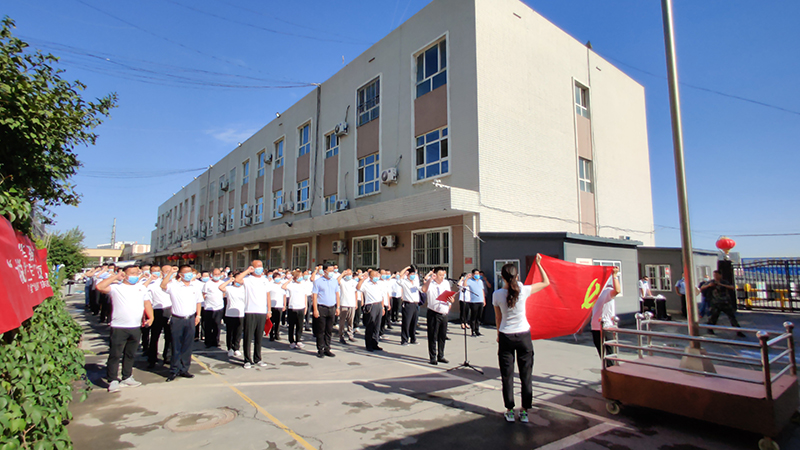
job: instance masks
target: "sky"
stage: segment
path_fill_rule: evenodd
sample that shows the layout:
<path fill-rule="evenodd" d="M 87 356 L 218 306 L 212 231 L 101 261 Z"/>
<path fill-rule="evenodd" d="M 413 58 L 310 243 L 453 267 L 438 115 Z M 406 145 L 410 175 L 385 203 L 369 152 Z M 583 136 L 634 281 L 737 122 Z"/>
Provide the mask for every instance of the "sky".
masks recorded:
<path fill-rule="evenodd" d="M 16 22 L 15 35 L 41 50 L 61 57 L 64 78 L 86 83 L 85 97 L 92 100 L 116 91 L 120 104 L 96 131 L 100 136 L 95 146 L 76 149 L 83 166 L 74 180 L 83 197 L 79 207 L 56 207 L 56 232 L 78 227 L 86 233 L 86 246 L 110 242 L 113 220 L 117 218 L 117 240 L 149 243 L 159 205 L 202 171 L 191 171 L 214 163 L 311 90 L 310 83 L 321 83 L 430 2 L 426 0 L 385 0 L 361 1 L 151 0 L 103 2 L 99 0 L 7 0 L 0 11 Z M 794 168 L 800 167 L 800 90 L 797 86 L 800 3 L 795 0 L 756 2 L 741 0 L 674 0 L 674 14 L 693 246 L 712 250 L 719 235 L 734 237 L 742 257 L 800 256 L 800 213 Z M 525 0 L 530 7 L 581 42 L 591 41 L 594 50 L 645 87 L 656 246 L 681 246 L 660 0 Z"/>

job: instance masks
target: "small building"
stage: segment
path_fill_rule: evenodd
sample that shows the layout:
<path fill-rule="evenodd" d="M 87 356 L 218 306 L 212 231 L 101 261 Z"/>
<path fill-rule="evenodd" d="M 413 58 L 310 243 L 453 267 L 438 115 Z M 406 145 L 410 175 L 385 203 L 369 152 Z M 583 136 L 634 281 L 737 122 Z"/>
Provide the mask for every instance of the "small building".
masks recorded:
<path fill-rule="evenodd" d="M 83 254 L 88 258 L 87 267 L 91 267 L 111 262 L 115 263 L 115 262 L 119 261 L 122 254 L 122 249 L 102 248 L 88 248 L 83 250 Z"/>
<path fill-rule="evenodd" d="M 650 280 L 651 289 L 654 295 L 663 295 L 667 300 L 667 311 L 673 314 L 680 314 L 683 310 L 680 297 L 674 290 L 675 283 L 681 279 L 683 270 L 682 249 L 670 247 L 638 247 L 639 277 L 646 275 Z M 713 271 L 717 269 L 717 264 L 719 252 L 710 250 L 695 249 L 693 252 L 695 280 L 699 283 L 705 276 L 711 277 Z"/>

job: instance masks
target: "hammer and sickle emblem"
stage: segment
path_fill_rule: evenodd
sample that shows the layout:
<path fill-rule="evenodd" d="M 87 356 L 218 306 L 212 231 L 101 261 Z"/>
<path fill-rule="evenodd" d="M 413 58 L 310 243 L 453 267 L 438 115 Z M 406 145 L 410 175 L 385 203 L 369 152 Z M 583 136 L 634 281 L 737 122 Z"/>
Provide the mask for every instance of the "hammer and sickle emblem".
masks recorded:
<path fill-rule="evenodd" d="M 585 298 L 583 303 L 581 307 L 583 309 L 591 309 L 596 301 L 601 288 L 600 284 L 599 284 L 597 279 L 594 279 L 589 286 L 585 294 Z"/>

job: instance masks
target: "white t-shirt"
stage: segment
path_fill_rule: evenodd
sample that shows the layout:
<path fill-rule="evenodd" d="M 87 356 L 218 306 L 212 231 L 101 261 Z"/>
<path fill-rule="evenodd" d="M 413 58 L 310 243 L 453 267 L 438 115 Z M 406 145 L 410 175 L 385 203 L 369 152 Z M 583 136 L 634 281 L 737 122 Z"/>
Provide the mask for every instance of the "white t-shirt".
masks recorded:
<path fill-rule="evenodd" d="M 349 281 L 345 281 L 344 278 L 339 282 L 340 288 L 340 307 L 356 307 L 357 305 L 356 289 L 358 282 L 356 279 L 350 279 Z"/>
<path fill-rule="evenodd" d="M 203 284 L 202 294 L 203 292 L 205 299 L 204 309 L 212 311 L 222 310 L 224 307 L 223 293 L 219 290 L 219 286 L 223 283 L 220 281 L 215 281 L 211 280 Z"/>
<path fill-rule="evenodd" d="M 524 286 L 518 282 L 521 291 L 518 299 L 513 308 L 509 309 L 507 300 L 508 290 L 504 288 L 496 290 L 493 294 L 492 300 L 492 304 L 500 308 L 502 317 L 500 327 L 498 331 L 504 334 L 516 334 L 530 331 L 530 326 L 527 320 L 526 313 L 526 304 L 531 291 L 531 286 Z"/>
<path fill-rule="evenodd" d="M 282 310 L 285 305 L 286 291 L 281 288 L 282 284 L 278 284 L 273 281 L 270 286 L 269 294 L 270 298 L 270 307 Z"/>
<path fill-rule="evenodd" d="M 307 290 L 302 281 L 299 283 L 292 281 L 287 285 L 286 290 L 289 296 L 288 309 L 295 310 L 304 310 L 307 306 Z"/>
<path fill-rule="evenodd" d="M 385 280 L 381 279 L 378 284 L 381 285 L 385 292 L 384 303 L 384 305 L 389 306 L 390 304 L 390 299 L 392 295 L 392 287 L 393 281 L 391 280 Z"/>
<path fill-rule="evenodd" d="M 226 317 L 244 317 L 245 295 L 245 290 L 243 286 L 236 287 L 232 283 L 226 287 L 227 307 L 225 314 Z"/>
<path fill-rule="evenodd" d="M 188 286 L 184 281 L 176 281 L 168 284 L 166 292 L 170 295 L 170 299 L 172 304 L 172 314 L 181 317 L 187 317 L 196 314 L 196 305 L 203 302 L 203 298 L 201 290 L 201 284 L 191 282 Z"/>
<path fill-rule="evenodd" d="M 639 295 L 640 299 L 643 295 L 643 291 L 645 296 L 646 295 L 650 290 L 651 289 L 648 281 L 643 280 L 639 280 L 638 283 Z"/>
<path fill-rule="evenodd" d="M 124 283 L 122 284 L 111 284 L 109 294 L 113 307 L 110 325 L 113 328 L 140 328 L 142 324 L 142 320 L 145 308 L 145 301 L 148 300 L 146 288 L 138 284 L 134 285 Z"/>
<path fill-rule="evenodd" d="M 398 284 L 402 290 L 402 298 L 404 302 L 419 303 L 420 299 L 419 288 L 419 279 L 412 280 L 405 278 L 399 281 Z"/>
<path fill-rule="evenodd" d="M 601 331 L 601 326 L 600 325 L 601 321 L 607 327 L 613 326 L 613 318 L 615 315 L 615 303 L 612 295 L 614 291 L 613 288 L 613 281 L 612 281 L 604 287 L 594 305 L 592 310 L 591 327 L 592 330 Z"/>
<path fill-rule="evenodd" d="M 147 289 L 151 303 L 154 309 L 163 309 L 171 307 L 172 303 L 171 302 L 170 295 L 165 292 L 161 287 L 161 279 L 159 279 L 154 281 L 148 285 Z"/>
<path fill-rule="evenodd" d="M 399 284 L 399 280 L 398 280 L 394 278 L 389 280 L 391 291 L 391 297 L 396 298 L 401 298 L 402 296 L 402 289 Z"/>
<path fill-rule="evenodd" d="M 384 301 L 386 295 L 386 291 L 384 287 L 379 280 L 377 284 L 372 282 L 371 280 L 367 280 L 362 283 L 360 291 L 364 296 L 364 304 L 380 303 Z"/>
<path fill-rule="evenodd" d="M 449 281 L 446 279 L 441 283 L 437 283 L 435 280 L 431 281 L 426 292 L 428 301 L 427 304 L 428 309 L 438 313 L 446 315 L 449 312 L 451 303 L 437 300 L 438 297 L 445 292 L 450 290 L 451 286 Z"/>
<path fill-rule="evenodd" d="M 304 290 L 305 294 L 307 297 L 312 295 L 313 287 L 314 283 L 309 280 L 304 280 L 299 283 L 300 285 Z"/>
<path fill-rule="evenodd" d="M 248 275 L 243 278 L 243 286 L 245 290 L 245 313 L 258 314 L 267 314 L 267 292 L 269 288 L 268 276 L 264 275 L 257 277 L 252 275 Z"/>

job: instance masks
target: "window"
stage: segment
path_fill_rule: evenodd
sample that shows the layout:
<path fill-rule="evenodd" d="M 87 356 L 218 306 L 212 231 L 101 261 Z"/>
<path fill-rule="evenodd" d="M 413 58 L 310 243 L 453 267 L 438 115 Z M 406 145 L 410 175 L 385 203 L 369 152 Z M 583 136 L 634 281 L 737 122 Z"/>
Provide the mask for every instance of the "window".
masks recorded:
<path fill-rule="evenodd" d="M 588 89 L 575 83 L 575 94 L 576 114 L 580 115 L 588 119 L 590 118 L 589 110 L 589 106 Z"/>
<path fill-rule="evenodd" d="M 219 186 L 220 188 L 218 193 L 220 197 L 222 197 L 227 189 L 225 186 L 226 181 L 224 175 L 221 175 L 219 179 Z M 223 187 L 225 187 L 226 188 L 224 190 Z"/>
<path fill-rule="evenodd" d="M 205 237 L 205 229 L 204 231 L 205 226 L 205 222 L 202 220 L 199 221 L 198 230 L 198 236 L 201 238 Z"/>
<path fill-rule="evenodd" d="M 291 268 L 293 269 L 297 268 L 304 269 L 308 269 L 308 258 L 309 244 L 298 244 L 292 246 L 292 261 Z"/>
<path fill-rule="evenodd" d="M 272 218 L 279 218 L 283 216 L 280 210 L 283 204 L 283 194 L 281 189 L 277 191 L 273 192 L 272 203 Z"/>
<path fill-rule="evenodd" d="M 325 158 L 329 158 L 338 154 L 339 150 L 338 145 L 338 138 L 335 133 L 330 133 L 332 134 L 326 135 L 325 142 L 326 143 L 325 148 L 326 149 L 325 154 Z"/>
<path fill-rule="evenodd" d="M 580 190 L 584 192 L 593 193 L 593 182 L 592 161 L 584 158 L 579 158 L 579 176 Z"/>
<path fill-rule="evenodd" d="M 228 219 L 227 224 L 227 229 L 229 230 L 233 230 L 235 226 L 234 219 L 235 221 L 235 208 L 231 207 L 230 210 Z"/>
<path fill-rule="evenodd" d="M 358 174 L 357 183 L 359 196 L 371 194 L 379 191 L 380 174 L 379 171 L 379 157 L 378 152 L 374 154 L 358 160 Z"/>
<path fill-rule="evenodd" d="M 310 125 L 306 124 L 298 129 L 299 133 L 298 140 L 299 142 L 298 157 L 302 156 L 310 152 Z"/>
<path fill-rule="evenodd" d="M 259 223 L 263 222 L 264 200 L 264 196 L 256 198 L 255 211 L 255 223 Z"/>
<path fill-rule="evenodd" d="M 324 201 L 325 205 L 325 211 L 326 215 L 328 213 L 335 212 L 336 210 L 337 195 L 335 194 L 325 197 Z"/>
<path fill-rule="evenodd" d="M 380 79 L 378 78 L 359 90 L 357 94 L 358 116 L 358 126 L 361 126 L 379 117 L 380 89 Z"/>
<path fill-rule="evenodd" d="M 278 268 L 282 266 L 283 254 L 283 247 L 270 247 L 269 268 Z"/>
<path fill-rule="evenodd" d="M 300 212 L 305 211 L 309 209 L 309 188 L 308 179 L 306 179 L 297 183 L 297 188 L 296 195 L 297 201 L 296 208 L 296 212 Z"/>
<path fill-rule="evenodd" d="M 261 151 L 257 156 L 258 162 L 257 177 L 261 177 L 264 176 L 265 170 L 265 151 Z"/>
<path fill-rule="evenodd" d="M 651 290 L 656 291 L 672 291 L 671 274 L 671 270 L 670 265 L 645 265 L 645 274 L 649 277 L 650 281 Z"/>
<path fill-rule="evenodd" d="M 214 216 L 209 216 L 208 223 L 207 232 L 207 236 L 213 236 L 214 232 Z"/>
<path fill-rule="evenodd" d="M 275 163 L 274 167 L 275 169 L 283 167 L 284 161 L 283 156 L 284 158 L 284 140 L 282 139 L 275 143 Z"/>
<path fill-rule="evenodd" d="M 447 83 L 447 76 L 446 65 L 447 61 L 446 48 L 446 41 L 442 40 L 417 56 L 416 96 L 417 98 Z"/>
<path fill-rule="evenodd" d="M 449 158 L 448 135 L 448 127 L 433 131 L 422 136 L 417 137 L 416 144 L 416 158 L 417 180 L 421 180 L 449 173 Z"/>
<path fill-rule="evenodd" d="M 191 209 L 189 210 L 193 213 L 195 209 L 195 195 L 192 195 L 191 198 L 191 205 L 190 203 Z"/>
<path fill-rule="evenodd" d="M 220 213 L 219 212 L 219 217 L 218 221 L 219 225 L 219 232 L 224 232 L 226 229 L 226 217 L 224 212 Z"/>
<path fill-rule="evenodd" d="M 378 236 L 370 236 L 372 237 L 356 238 L 353 239 L 353 270 L 364 270 L 372 268 L 377 268 L 379 264 L 378 255 Z"/>
<path fill-rule="evenodd" d="M 592 265 L 605 266 L 616 267 L 619 269 L 619 273 L 620 291 L 617 298 L 621 297 L 623 293 L 623 287 L 624 285 L 623 280 L 622 265 L 621 261 L 607 260 L 593 260 Z"/>
<path fill-rule="evenodd" d="M 235 188 L 236 182 L 236 167 L 235 167 L 230 170 L 229 181 L 230 189 L 231 189 Z"/>
<path fill-rule="evenodd" d="M 243 227 L 248 225 L 247 220 L 249 212 L 249 205 L 246 203 L 242 205 L 240 213 L 240 227 Z"/>
<path fill-rule="evenodd" d="M 246 252 L 244 251 L 239 251 L 238 253 L 237 251 L 235 271 L 236 270 L 243 270 L 247 267 L 245 265 L 246 263 Z"/>
<path fill-rule="evenodd" d="M 711 270 L 709 266 L 696 266 L 696 276 L 695 283 L 699 284 L 705 277 L 711 277 Z"/>
<path fill-rule="evenodd" d="M 513 264 L 517 269 L 517 273 L 521 276 L 519 277 L 522 281 L 522 275 L 520 272 L 520 260 L 494 260 L 493 266 L 494 270 L 494 285 L 495 289 L 500 289 L 504 287 L 504 281 L 501 274 L 502 272 L 502 267 L 507 264 Z"/>
<path fill-rule="evenodd" d="M 243 162 L 242 186 L 248 184 L 249 180 L 249 168 L 250 160 Z"/>
<path fill-rule="evenodd" d="M 453 275 L 450 270 L 449 249 L 450 251 L 450 234 L 449 230 L 434 230 L 430 231 L 412 232 L 412 263 L 416 265 L 418 273 L 422 276 L 435 267 L 440 266 L 447 267 L 449 276 Z"/>

